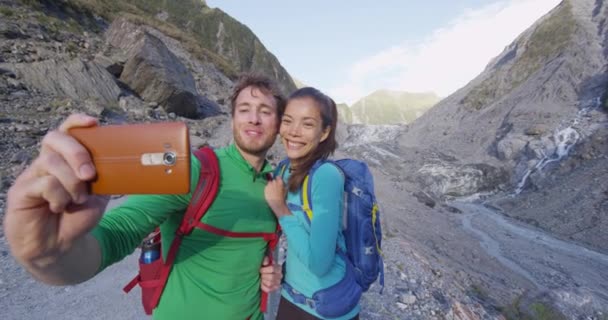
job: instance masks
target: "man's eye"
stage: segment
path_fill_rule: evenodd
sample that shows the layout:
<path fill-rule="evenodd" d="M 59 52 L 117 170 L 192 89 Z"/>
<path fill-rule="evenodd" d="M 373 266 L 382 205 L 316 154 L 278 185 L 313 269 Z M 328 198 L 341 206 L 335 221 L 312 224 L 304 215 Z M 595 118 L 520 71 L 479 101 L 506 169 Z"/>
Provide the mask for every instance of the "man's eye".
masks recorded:
<path fill-rule="evenodd" d="M 283 118 L 282 121 L 282 123 L 288 124 L 291 123 L 291 120 Z"/>
<path fill-rule="evenodd" d="M 309 128 L 313 128 L 314 126 L 314 124 L 312 123 L 306 123 L 305 122 L 304 127 Z"/>

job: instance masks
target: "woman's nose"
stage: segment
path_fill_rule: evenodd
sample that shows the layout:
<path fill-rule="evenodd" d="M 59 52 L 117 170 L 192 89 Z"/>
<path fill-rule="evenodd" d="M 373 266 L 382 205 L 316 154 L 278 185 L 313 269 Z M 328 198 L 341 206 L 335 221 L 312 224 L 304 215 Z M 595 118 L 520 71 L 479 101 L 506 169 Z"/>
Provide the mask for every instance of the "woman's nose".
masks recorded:
<path fill-rule="evenodd" d="M 294 124 L 290 126 L 289 131 L 288 133 L 292 136 L 299 136 L 300 134 L 300 125 L 296 124 Z"/>

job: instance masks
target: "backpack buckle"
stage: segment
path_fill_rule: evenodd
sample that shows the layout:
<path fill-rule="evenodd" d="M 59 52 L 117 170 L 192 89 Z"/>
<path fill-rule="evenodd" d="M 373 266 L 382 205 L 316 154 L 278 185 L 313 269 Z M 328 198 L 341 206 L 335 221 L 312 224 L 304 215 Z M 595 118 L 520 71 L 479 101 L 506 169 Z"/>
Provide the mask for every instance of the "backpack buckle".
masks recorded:
<path fill-rule="evenodd" d="M 314 310 L 316 310 L 316 304 L 314 300 L 312 299 L 306 298 L 305 303 L 308 307 Z"/>
<path fill-rule="evenodd" d="M 359 197 L 362 197 L 363 195 L 363 190 L 355 186 L 353 186 L 352 193 Z"/>

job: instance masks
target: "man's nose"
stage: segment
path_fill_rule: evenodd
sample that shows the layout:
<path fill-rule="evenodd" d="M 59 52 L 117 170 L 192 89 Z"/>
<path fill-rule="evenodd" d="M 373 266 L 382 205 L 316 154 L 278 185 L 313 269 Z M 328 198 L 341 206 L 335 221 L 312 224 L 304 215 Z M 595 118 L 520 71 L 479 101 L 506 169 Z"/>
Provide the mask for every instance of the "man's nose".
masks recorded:
<path fill-rule="evenodd" d="M 260 124 L 261 122 L 261 117 L 259 112 L 250 112 L 249 114 L 248 121 L 253 124 Z"/>

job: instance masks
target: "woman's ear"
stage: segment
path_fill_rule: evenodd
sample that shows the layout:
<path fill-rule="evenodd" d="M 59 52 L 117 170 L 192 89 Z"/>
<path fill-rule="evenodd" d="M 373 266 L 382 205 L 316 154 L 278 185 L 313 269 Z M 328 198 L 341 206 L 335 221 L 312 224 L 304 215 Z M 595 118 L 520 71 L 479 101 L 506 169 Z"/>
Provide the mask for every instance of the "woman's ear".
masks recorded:
<path fill-rule="evenodd" d="M 331 131 L 331 127 L 329 126 L 328 126 L 324 129 L 323 130 L 322 135 L 320 141 L 320 142 L 324 142 L 328 137 Z"/>

